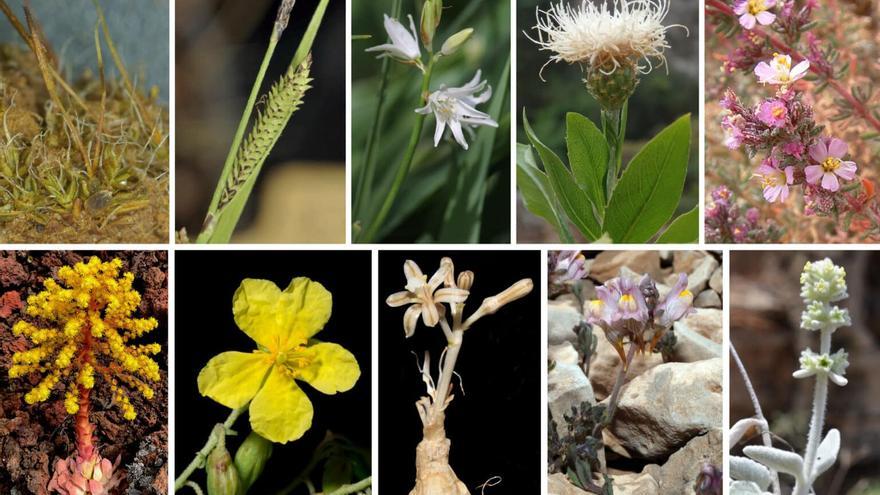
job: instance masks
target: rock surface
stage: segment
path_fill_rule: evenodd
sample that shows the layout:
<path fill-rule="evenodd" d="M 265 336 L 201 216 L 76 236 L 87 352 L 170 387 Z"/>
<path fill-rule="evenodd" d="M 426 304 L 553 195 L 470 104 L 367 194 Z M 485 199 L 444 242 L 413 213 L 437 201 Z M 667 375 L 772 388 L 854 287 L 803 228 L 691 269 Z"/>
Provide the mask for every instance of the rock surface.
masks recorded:
<path fill-rule="evenodd" d="M 597 255 L 591 267 L 590 278 L 602 283 L 619 275 L 621 268 L 625 267 L 638 274 L 649 274 L 658 279 L 663 279 L 660 264 L 660 255 L 658 251 L 605 251 Z"/>
<path fill-rule="evenodd" d="M 693 305 L 697 308 L 719 308 L 723 305 L 721 299 L 718 293 L 711 289 L 707 289 L 700 293 L 695 299 Z"/>
<path fill-rule="evenodd" d="M 591 359 L 589 378 L 596 395 L 600 400 L 604 400 L 610 393 L 613 388 L 619 370 L 622 366 L 621 360 L 615 349 L 608 341 L 601 328 L 593 327 L 597 337 L 597 347 L 595 355 Z M 653 353 L 649 354 L 637 354 L 634 359 L 627 374 L 627 381 L 662 363 L 662 357 L 658 354 Z"/>
<path fill-rule="evenodd" d="M 548 306 L 547 310 L 548 326 L 548 345 L 558 345 L 567 342 L 574 344 L 577 342 L 577 335 L 573 328 L 582 320 L 581 316 L 574 308 L 567 304 L 558 304 L 551 302 Z"/>
<path fill-rule="evenodd" d="M 561 473 L 553 473 L 548 476 L 548 481 L 547 485 L 548 491 L 548 495 L 588 495 L 588 492 L 580 489 L 571 484 L 565 474 Z"/>
<path fill-rule="evenodd" d="M 548 349 L 548 359 L 557 363 L 558 364 L 578 364 L 579 360 L 579 356 L 572 343 L 567 341 L 558 345 L 550 345 Z"/>
<path fill-rule="evenodd" d="M 675 331 L 683 327 L 687 328 L 711 340 L 716 343 L 721 344 L 723 340 L 723 311 L 720 309 L 706 308 L 698 308 L 694 313 L 674 324 Z"/>
<path fill-rule="evenodd" d="M 675 330 L 676 344 L 672 356 L 672 360 L 678 362 L 694 362 L 721 357 L 722 349 L 721 344 L 717 343 L 690 329 L 687 326 L 676 324 Z"/>
<path fill-rule="evenodd" d="M 615 495 L 643 495 L 678 494 L 679 492 L 662 491 L 657 481 L 650 475 L 646 473 L 634 473 L 613 476 L 613 489 Z"/>
<path fill-rule="evenodd" d="M 632 380 L 623 390 L 616 414 L 610 428 L 613 433 L 634 457 L 650 460 L 660 459 L 671 455 L 694 437 L 719 427 L 722 422 L 722 359 L 716 358 L 693 363 L 668 363 L 659 365 Z"/>
<path fill-rule="evenodd" d="M 551 418 L 556 421 L 558 433 L 562 436 L 568 432 L 568 427 L 564 418 L 565 414 L 571 415 L 573 406 L 577 406 L 584 402 L 595 404 L 596 402 L 592 386 L 580 367 L 576 364 L 557 363 L 548 374 L 548 402 Z"/>
<path fill-rule="evenodd" d="M 722 466 L 722 430 L 718 428 L 709 431 L 707 434 L 696 437 L 689 442 L 682 448 L 669 457 L 667 461 L 652 474 L 659 484 L 660 493 L 670 494 L 695 495 L 694 487 L 702 465 L 705 461 L 716 466 Z"/>

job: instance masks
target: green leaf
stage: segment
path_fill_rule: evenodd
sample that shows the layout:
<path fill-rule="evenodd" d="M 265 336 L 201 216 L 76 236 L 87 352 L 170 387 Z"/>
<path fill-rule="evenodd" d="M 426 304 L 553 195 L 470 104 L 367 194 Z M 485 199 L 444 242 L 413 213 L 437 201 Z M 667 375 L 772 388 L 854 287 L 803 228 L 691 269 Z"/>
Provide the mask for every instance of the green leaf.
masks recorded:
<path fill-rule="evenodd" d="M 605 198 L 604 184 L 609 158 L 609 151 L 607 142 L 603 134 L 593 122 L 584 116 L 576 113 L 567 113 L 567 132 L 566 137 L 570 166 L 577 184 L 586 191 L 594 205 L 596 205 L 601 217 L 604 213 L 606 203 Z"/>
<path fill-rule="evenodd" d="M 676 218 L 656 241 L 658 243 L 697 243 L 699 239 L 699 226 L 700 222 L 699 215 L 699 209 L 696 205 L 693 209 L 683 214 Z"/>
<path fill-rule="evenodd" d="M 523 125 L 531 144 L 535 147 L 547 173 L 550 184 L 566 214 L 588 240 L 592 241 L 601 234 L 601 229 L 594 215 L 593 206 L 587 195 L 575 182 L 571 174 L 556 154 L 540 141 L 534 133 L 529 123 L 524 110 L 523 115 Z"/>
<path fill-rule="evenodd" d="M 477 133 L 477 138 L 466 155 L 464 170 L 455 176 L 454 190 L 448 202 L 438 240 L 442 243 L 476 243 L 480 242 L 481 222 L 486 194 L 486 181 L 492 156 L 493 147 L 498 131 L 497 127 L 484 126 Z M 509 58 L 495 87 L 496 91 L 488 112 L 492 119 L 498 122 L 503 109 L 507 108 L 507 92 L 510 75 L 510 62 Z"/>
<path fill-rule="evenodd" d="M 348 461 L 344 455 L 334 455 L 328 459 L 325 464 L 322 479 L 322 489 L 323 493 L 331 493 L 337 490 L 341 487 L 352 482 L 352 463 Z"/>
<path fill-rule="evenodd" d="M 517 143 L 517 185 L 522 194 L 525 205 L 532 213 L 547 220 L 556 230 L 563 242 L 570 243 L 574 241 L 566 225 L 567 220 L 562 212 L 546 175 L 537 167 L 531 147 L 528 145 Z"/>
<path fill-rule="evenodd" d="M 611 196 L 605 217 L 604 228 L 617 243 L 645 243 L 671 218 L 680 200 L 688 165 L 691 131 L 690 114 L 686 114 L 662 131 L 643 147 L 628 165 Z"/>

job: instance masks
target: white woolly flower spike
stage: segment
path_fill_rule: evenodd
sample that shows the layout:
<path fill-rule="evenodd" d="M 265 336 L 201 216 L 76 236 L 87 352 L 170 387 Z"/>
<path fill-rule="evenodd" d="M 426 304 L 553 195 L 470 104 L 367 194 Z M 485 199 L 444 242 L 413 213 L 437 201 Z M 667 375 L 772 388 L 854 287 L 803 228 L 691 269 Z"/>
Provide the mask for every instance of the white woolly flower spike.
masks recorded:
<path fill-rule="evenodd" d="M 635 65 L 639 73 L 648 74 L 654 67 L 653 59 L 659 60 L 661 67 L 667 62 L 663 51 L 670 46 L 666 38 L 666 31 L 672 27 L 688 28 L 681 25 L 664 26 L 663 21 L 669 11 L 669 0 L 598 0 L 597 4 L 589 0 L 583 0 L 578 8 L 563 0 L 544 11 L 538 9 L 536 13 L 537 23 L 534 28 L 537 32 L 537 39 L 528 37 L 543 50 L 554 52 L 545 66 L 551 62 L 560 62 L 588 64 L 609 75 L 622 66 Z"/>

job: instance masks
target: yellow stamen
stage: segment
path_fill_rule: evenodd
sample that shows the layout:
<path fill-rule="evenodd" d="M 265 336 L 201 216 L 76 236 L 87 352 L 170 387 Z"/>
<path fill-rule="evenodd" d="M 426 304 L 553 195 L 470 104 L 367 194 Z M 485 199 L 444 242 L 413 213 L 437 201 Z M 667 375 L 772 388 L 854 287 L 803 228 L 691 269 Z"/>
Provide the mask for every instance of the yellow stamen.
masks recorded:
<path fill-rule="evenodd" d="M 833 172 L 839 168 L 842 162 L 839 158 L 833 157 L 827 157 L 822 163 L 822 167 L 825 172 Z"/>
<path fill-rule="evenodd" d="M 693 296 L 692 292 L 686 288 L 680 292 L 679 295 L 680 298 L 692 297 Z"/>
<path fill-rule="evenodd" d="M 748 10 L 749 14 L 753 15 L 757 15 L 767 10 L 767 7 L 764 0 L 748 0 Z"/>
<path fill-rule="evenodd" d="M 783 106 L 778 106 L 774 108 L 773 108 L 771 112 L 773 116 L 773 117 L 778 119 L 783 117 L 787 109 Z"/>

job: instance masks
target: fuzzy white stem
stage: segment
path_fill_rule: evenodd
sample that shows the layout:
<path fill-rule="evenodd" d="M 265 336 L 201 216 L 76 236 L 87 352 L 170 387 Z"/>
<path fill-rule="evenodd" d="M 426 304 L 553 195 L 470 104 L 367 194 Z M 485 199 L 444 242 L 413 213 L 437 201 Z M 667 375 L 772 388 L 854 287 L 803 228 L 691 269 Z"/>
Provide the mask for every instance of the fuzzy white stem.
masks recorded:
<path fill-rule="evenodd" d="M 816 386 L 814 392 L 812 415 L 804 459 L 804 479 L 809 480 L 812 475 L 813 467 L 815 463 L 817 450 L 822 438 L 822 433 L 824 426 L 828 389 L 828 379 L 825 373 L 816 373 Z M 825 355 L 830 354 L 832 329 L 821 329 L 820 354 Z M 804 483 L 802 487 L 800 483 L 794 495 L 807 495 L 811 488 L 809 483 Z"/>

